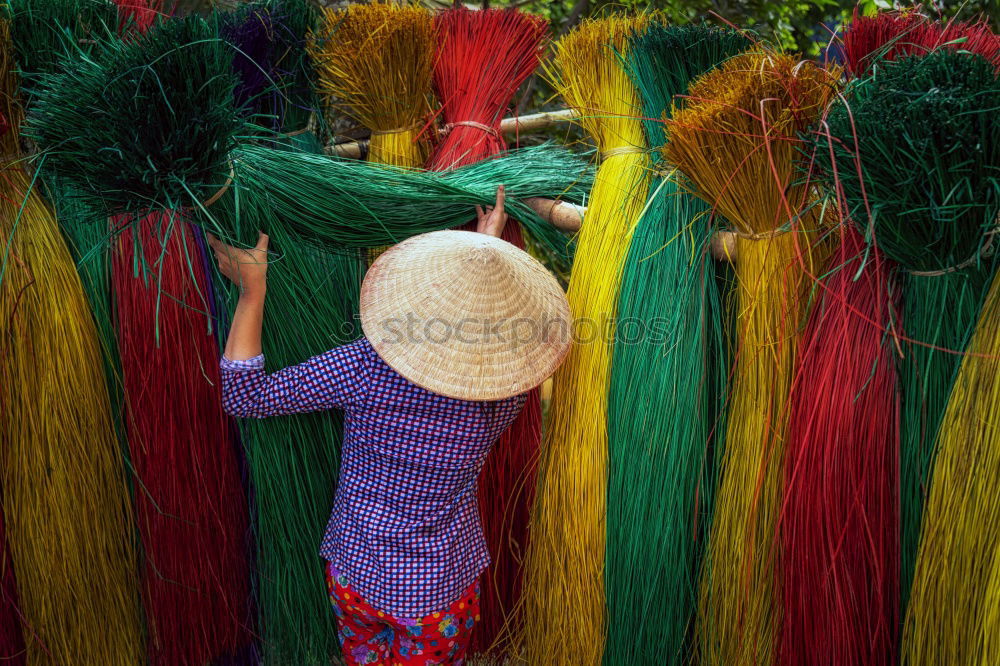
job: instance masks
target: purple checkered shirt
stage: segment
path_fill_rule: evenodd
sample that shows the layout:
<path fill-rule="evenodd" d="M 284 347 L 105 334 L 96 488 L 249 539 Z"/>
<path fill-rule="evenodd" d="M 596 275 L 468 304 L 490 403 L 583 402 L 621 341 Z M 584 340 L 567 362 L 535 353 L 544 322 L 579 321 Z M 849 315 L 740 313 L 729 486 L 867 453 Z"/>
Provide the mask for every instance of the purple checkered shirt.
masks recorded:
<path fill-rule="evenodd" d="M 339 485 L 320 552 L 372 606 L 399 617 L 420 617 L 445 609 L 473 583 L 490 562 L 477 507 L 477 476 L 494 442 L 515 418 L 525 401 L 524 395 L 496 402 L 473 402 L 444 397 L 414 385 L 387 365 L 364 338 L 269 375 L 265 373 L 263 355 L 244 361 L 221 360 L 224 409 L 237 417 L 259 418 L 336 408 L 346 411 Z"/>

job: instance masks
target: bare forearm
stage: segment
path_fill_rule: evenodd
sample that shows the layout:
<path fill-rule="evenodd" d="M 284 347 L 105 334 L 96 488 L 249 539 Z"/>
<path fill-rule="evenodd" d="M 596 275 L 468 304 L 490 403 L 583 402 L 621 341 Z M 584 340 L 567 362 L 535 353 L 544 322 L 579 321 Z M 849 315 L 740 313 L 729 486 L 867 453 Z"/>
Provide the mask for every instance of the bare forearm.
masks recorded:
<path fill-rule="evenodd" d="M 241 295 L 237 304 L 225 349 L 225 357 L 231 360 L 238 361 L 249 359 L 262 354 L 262 331 L 265 296 L 266 289 L 262 287 L 253 290 L 245 289 Z"/>

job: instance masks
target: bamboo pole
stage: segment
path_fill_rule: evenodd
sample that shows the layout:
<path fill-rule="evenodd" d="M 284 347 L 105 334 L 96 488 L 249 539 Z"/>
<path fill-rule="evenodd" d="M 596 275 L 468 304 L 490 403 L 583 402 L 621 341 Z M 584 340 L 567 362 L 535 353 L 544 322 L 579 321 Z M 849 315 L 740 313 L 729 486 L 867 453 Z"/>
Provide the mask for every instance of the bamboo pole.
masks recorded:
<path fill-rule="evenodd" d="M 501 132 L 508 135 L 545 128 L 557 123 L 570 121 L 579 115 L 575 109 L 562 109 L 564 110 L 542 112 L 518 117 L 507 118 L 501 121 Z M 355 141 L 347 141 L 327 146 L 326 153 L 346 158 L 359 159 L 367 150 L 369 142 L 366 138 Z"/>

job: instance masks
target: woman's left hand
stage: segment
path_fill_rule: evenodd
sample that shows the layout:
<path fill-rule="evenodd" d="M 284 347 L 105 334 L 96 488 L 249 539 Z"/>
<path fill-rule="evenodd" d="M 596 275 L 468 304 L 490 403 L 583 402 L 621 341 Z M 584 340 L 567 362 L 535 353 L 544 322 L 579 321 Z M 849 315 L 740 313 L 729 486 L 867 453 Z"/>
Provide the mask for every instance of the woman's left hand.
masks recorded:
<path fill-rule="evenodd" d="M 505 211 L 505 189 L 503 185 L 500 185 L 497 190 L 495 207 L 487 207 L 484 212 L 482 207 L 476 205 L 477 221 L 477 231 L 483 233 L 500 238 L 507 221 L 508 217 Z"/>
<path fill-rule="evenodd" d="M 262 296 L 266 289 L 266 283 L 268 238 L 266 234 L 260 233 L 255 247 L 247 249 L 237 248 L 226 244 L 211 234 L 207 234 L 209 244 L 212 248 L 216 257 L 220 273 L 239 286 L 244 294 L 255 296 Z"/>

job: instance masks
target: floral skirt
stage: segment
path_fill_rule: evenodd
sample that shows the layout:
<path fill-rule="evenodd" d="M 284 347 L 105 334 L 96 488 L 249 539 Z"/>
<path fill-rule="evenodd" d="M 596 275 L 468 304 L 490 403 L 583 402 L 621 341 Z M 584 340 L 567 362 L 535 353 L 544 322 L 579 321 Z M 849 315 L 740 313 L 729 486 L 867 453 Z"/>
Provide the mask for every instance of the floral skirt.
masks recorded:
<path fill-rule="evenodd" d="M 385 666 L 414 666 L 447 665 L 460 666 L 464 663 L 471 635 L 480 613 L 480 588 L 477 580 L 448 609 L 420 618 L 399 618 L 373 608 L 352 589 L 344 575 L 334 575 L 328 563 L 326 579 L 332 606 L 337 619 L 339 638 L 345 662 L 349 666 L 360 664 L 373 664 Z"/>

